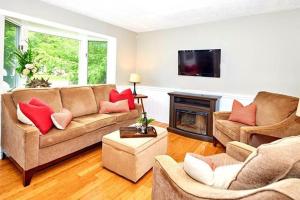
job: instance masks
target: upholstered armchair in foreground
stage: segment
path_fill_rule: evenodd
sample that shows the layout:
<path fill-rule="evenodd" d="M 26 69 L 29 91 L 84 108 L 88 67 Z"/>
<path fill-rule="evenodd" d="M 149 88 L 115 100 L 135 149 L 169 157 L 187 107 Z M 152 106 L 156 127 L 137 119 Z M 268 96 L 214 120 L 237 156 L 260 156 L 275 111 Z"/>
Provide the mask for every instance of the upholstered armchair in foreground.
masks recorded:
<path fill-rule="evenodd" d="M 296 116 L 296 112 L 299 99 L 298 98 L 275 93 L 265 92 L 260 92 L 255 96 L 254 102 L 257 108 L 256 113 L 256 126 L 251 126 L 236 122 L 229 121 L 228 119 L 231 113 L 232 112 L 215 112 L 213 118 L 213 129 L 214 145 L 217 141 L 226 146 L 228 142 L 233 141 L 239 141 L 250 145 L 256 147 L 261 144 L 268 143 L 277 139 L 296 135 L 300 135 L 300 118 Z"/>
<path fill-rule="evenodd" d="M 300 169 L 299 165 L 300 157 L 296 152 L 300 150 L 300 136 L 297 142 L 292 144 L 293 147 L 290 151 L 290 141 L 284 141 L 270 150 L 270 144 L 260 146 L 258 152 L 254 147 L 235 141 L 227 143 L 226 153 L 208 156 L 217 166 L 227 165 L 240 163 L 250 156 L 243 165 L 242 169 L 237 176 L 231 183 L 229 189 L 220 189 L 205 185 L 191 178 L 183 169 L 183 165 L 178 163 L 167 155 L 163 155 L 156 157 L 154 168 L 152 196 L 152 200 L 228 200 L 232 199 L 247 200 L 284 200 L 299 199 L 300 195 L 299 185 L 300 187 Z M 260 174 L 267 174 L 261 178 L 271 184 L 260 187 L 256 187 L 251 189 L 237 189 L 249 187 L 248 183 L 252 184 L 255 180 L 260 179 Z M 269 170 L 274 164 L 267 159 L 267 161 L 260 159 L 264 156 L 273 159 L 275 154 L 279 154 L 276 158 L 279 162 L 285 164 L 279 164 L 275 170 Z M 269 178 L 269 174 L 276 174 L 276 177 Z M 260 170 L 263 170 L 254 176 L 250 175 Z M 289 159 L 293 154 L 297 154 L 293 158 Z M 267 169 L 269 173 L 264 173 Z M 279 151 L 283 153 L 281 155 Z"/>

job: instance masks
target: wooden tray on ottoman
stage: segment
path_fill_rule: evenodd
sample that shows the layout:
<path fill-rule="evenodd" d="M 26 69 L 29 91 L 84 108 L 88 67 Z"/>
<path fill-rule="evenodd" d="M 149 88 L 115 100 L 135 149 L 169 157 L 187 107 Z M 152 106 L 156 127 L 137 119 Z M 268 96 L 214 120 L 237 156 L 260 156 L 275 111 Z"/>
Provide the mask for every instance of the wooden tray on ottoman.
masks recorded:
<path fill-rule="evenodd" d="M 139 130 L 135 127 L 120 127 L 120 137 L 123 138 L 134 138 L 151 137 L 157 137 L 157 133 L 154 127 L 149 126 L 147 132 L 147 134 L 143 134 L 139 132 Z"/>

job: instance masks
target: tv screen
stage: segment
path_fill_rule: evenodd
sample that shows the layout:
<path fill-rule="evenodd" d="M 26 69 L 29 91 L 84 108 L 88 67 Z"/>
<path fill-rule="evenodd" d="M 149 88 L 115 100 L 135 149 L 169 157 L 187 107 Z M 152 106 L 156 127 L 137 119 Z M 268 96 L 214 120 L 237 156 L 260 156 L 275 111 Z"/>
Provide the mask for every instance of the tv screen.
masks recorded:
<path fill-rule="evenodd" d="M 181 75 L 194 76 L 215 77 L 220 77 L 220 63 L 221 49 L 211 49 L 207 50 L 182 50 L 178 51 L 178 74 Z"/>

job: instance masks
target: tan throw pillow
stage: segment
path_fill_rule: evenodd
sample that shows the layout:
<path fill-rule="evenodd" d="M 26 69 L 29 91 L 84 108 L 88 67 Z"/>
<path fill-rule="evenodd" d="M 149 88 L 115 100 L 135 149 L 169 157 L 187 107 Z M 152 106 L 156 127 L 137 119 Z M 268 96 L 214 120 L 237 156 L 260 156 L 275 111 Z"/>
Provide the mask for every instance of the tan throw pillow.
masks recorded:
<path fill-rule="evenodd" d="M 286 138 L 267 144 L 262 145 L 258 147 L 257 151 L 250 155 L 236 177 L 231 183 L 227 189 L 240 190 L 259 188 L 284 179 L 289 178 L 300 178 L 300 136 L 294 136 Z"/>
<path fill-rule="evenodd" d="M 61 112 L 57 113 L 53 113 L 51 116 L 52 121 L 56 128 L 63 130 L 68 126 L 72 119 L 72 113 L 68 110 L 64 108 L 63 108 Z"/>
<path fill-rule="evenodd" d="M 238 122 L 248 125 L 253 126 L 255 126 L 256 122 L 256 105 L 253 103 L 250 104 L 246 106 L 243 106 L 243 104 L 236 100 L 234 100 L 232 107 L 232 111 L 229 117 L 230 122 L 231 121 Z"/>
<path fill-rule="evenodd" d="M 108 101 L 100 101 L 100 108 L 99 112 L 100 114 L 115 113 L 129 112 L 130 110 L 128 105 L 128 101 L 127 99 L 125 100 L 121 100 L 113 103 Z"/>

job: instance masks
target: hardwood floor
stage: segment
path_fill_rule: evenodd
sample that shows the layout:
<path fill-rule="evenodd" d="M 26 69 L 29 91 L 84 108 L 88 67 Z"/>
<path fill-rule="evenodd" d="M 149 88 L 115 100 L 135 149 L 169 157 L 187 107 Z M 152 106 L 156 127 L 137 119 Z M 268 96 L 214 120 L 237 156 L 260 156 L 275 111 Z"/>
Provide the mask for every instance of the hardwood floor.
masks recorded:
<path fill-rule="evenodd" d="M 152 175 L 151 170 L 135 184 L 101 167 L 101 147 L 98 147 L 42 171 L 34 175 L 30 186 L 23 187 L 20 173 L 8 159 L 0 160 L 0 199 L 76 199 L 138 199 L 151 199 Z M 194 152 L 203 155 L 209 155 L 224 152 L 223 147 L 219 146 L 215 147 L 210 143 L 181 136 L 170 132 L 168 138 L 168 154 L 177 161 L 183 161 L 186 152 Z M 156 122 L 156 125 L 165 127 L 168 125 Z"/>

